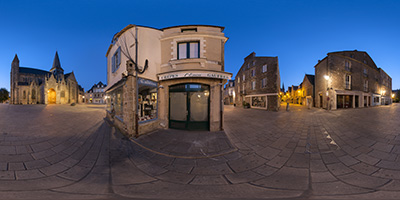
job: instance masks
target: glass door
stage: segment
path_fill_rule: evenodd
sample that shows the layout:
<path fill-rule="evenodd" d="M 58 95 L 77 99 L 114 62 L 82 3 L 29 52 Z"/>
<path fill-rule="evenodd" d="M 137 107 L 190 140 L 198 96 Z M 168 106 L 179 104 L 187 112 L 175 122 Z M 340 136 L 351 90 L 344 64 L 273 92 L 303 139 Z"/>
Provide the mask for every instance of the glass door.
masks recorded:
<path fill-rule="evenodd" d="M 173 128 L 191 130 L 209 130 L 209 86 L 200 84 L 182 84 L 169 87 L 169 127 Z"/>

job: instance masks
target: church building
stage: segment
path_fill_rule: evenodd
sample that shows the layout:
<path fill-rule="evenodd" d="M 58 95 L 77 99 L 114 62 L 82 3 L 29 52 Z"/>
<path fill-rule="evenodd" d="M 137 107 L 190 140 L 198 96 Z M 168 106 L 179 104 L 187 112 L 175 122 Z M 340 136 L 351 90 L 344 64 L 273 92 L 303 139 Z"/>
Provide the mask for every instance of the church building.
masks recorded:
<path fill-rule="evenodd" d="M 79 87 L 73 71 L 64 75 L 64 71 L 61 66 L 58 53 L 56 52 L 52 68 L 48 71 L 24 67 L 20 67 L 18 57 L 16 54 L 11 64 L 10 83 L 10 97 L 11 95 L 10 104 L 63 104 L 78 103 L 78 97 Z"/>

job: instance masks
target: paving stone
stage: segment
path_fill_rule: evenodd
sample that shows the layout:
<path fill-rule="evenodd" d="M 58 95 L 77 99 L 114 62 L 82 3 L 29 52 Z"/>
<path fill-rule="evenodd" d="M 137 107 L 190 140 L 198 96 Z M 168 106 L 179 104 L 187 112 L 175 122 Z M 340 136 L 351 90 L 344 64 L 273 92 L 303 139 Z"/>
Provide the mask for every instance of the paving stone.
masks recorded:
<path fill-rule="evenodd" d="M 190 183 L 192 185 L 224 185 L 228 184 L 228 183 L 223 176 L 217 175 L 196 175 Z"/>
<path fill-rule="evenodd" d="M 365 188 L 369 188 L 374 189 L 378 188 L 384 185 L 390 181 L 390 179 L 385 179 L 362 174 L 357 172 L 354 172 L 354 173 L 338 176 L 339 179 L 351 185 L 357 186 Z"/>
<path fill-rule="evenodd" d="M 356 164 L 360 162 L 359 160 L 355 159 L 351 156 L 347 155 L 339 157 L 338 158 L 341 162 L 347 166 L 351 166 Z"/>
<path fill-rule="evenodd" d="M 20 162 L 21 163 L 8 163 L 8 170 L 13 171 L 26 170 L 24 163 Z"/>
<path fill-rule="evenodd" d="M 26 168 L 26 169 L 30 170 L 31 169 L 36 169 L 45 167 L 50 165 L 51 164 L 46 161 L 46 160 L 41 159 L 39 160 L 28 161 L 24 163 Z"/>
<path fill-rule="evenodd" d="M 32 144 L 30 145 L 32 149 L 36 154 L 36 152 L 40 152 L 46 150 L 47 150 L 53 147 L 53 145 L 46 141 L 44 142 Z"/>
<path fill-rule="evenodd" d="M 299 153 L 294 153 L 289 159 L 286 163 L 285 166 L 291 167 L 302 168 L 307 168 L 307 170 L 310 166 L 309 161 L 310 161 L 310 157 L 309 154 Z"/>
<path fill-rule="evenodd" d="M 11 145 L 9 146 L 0 146 L 0 154 L 17 154 L 17 152 L 15 146 L 11 146 Z"/>
<path fill-rule="evenodd" d="M 57 164 L 53 164 L 49 166 L 45 167 L 39 169 L 42 173 L 48 176 L 51 176 L 62 172 L 70 168 L 60 163 L 55 163 Z"/>
<path fill-rule="evenodd" d="M 238 172 L 246 171 L 260 166 L 264 164 L 267 160 L 255 154 L 252 154 L 244 156 L 242 158 L 232 161 L 228 162 L 229 165 L 232 170 L 237 173 Z"/>
<path fill-rule="evenodd" d="M 33 179 L 40 178 L 44 177 L 46 176 L 37 169 L 30 169 L 32 170 L 16 171 L 15 172 L 16 180 L 18 180 Z"/>
<path fill-rule="evenodd" d="M 335 175 L 335 176 L 347 174 L 352 172 L 355 171 L 341 163 L 336 163 L 334 164 L 327 165 L 327 167 L 331 173 Z"/>
<path fill-rule="evenodd" d="M 233 173 L 232 171 L 226 163 L 222 163 L 222 164 L 211 166 L 195 166 L 191 172 L 191 174 L 200 175 L 220 175 Z"/>
<path fill-rule="evenodd" d="M 194 179 L 195 175 L 189 174 L 180 173 L 171 171 L 167 171 L 167 172 L 155 177 L 157 178 L 164 181 L 181 184 L 188 184 Z M 152 182 L 154 180 L 153 178 Z M 134 178 L 136 178 L 135 176 Z"/>
<path fill-rule="evenodd" d="M 375 165 L 378 167 L 388 169 L 399 170 L 400 172 L 400 162 L 398 161 L 390 161 L 382 160 L 377 164 Z"/>
<path fill-rule="evenodd" d="M 266 159 L 270 160 L 277 156 L 280 152 L 281 151 L 270 147 L 266 147 L 256 152 L 257 154 L 258 155 Z"/>
<path fill-rule="evenodd" d="M 130 162 L 130 160 L 122 160 L 124 161 L 117 162 L 113 162 L 111 166 L 112 182 L 113 185 L 137 184 L 155 181 L 156 179 L 146 174 L 139 169 Z"/>
<path fill-rule="evenodd" d="M 340 181 L 337 181 L 333 182 L 325 182 L 317 183 L 319 182 L 312 183 L 313 193 L 313 195 L 319 196 L 322 195 L 329 195 L 330 198 L 335 195 L 343 195 L 356 194 L 372 192 L 373 190 L 366 189 L 349 185 L 344 183 Z"/>
<path fill-rule="evenodd" d="M 260 179 L 264 178 L 265 177 L 261 175 L 252 171 L 246 171 L 242 172 L 229 174 L 226 174 L 225 176 L 228 180 L 230 183 L 235 184 L 242 183 L 246 183 L 259 180 Z"/>
<path fill-rule="evenodd" d="M 370 165 L 374 165 L 378 163 L 381 160 L 376 158 L 366 155 L 368 154 L 362 154 L 358 155 L 357 157 L 354 157 L 362 162 L 366 163 Z"/>
<path fill-rule="evenodd" d="M 252 182 L 252 184 L 257 185 L 262 187 L 275 188 L 281 188 L 297 190 L 306 190 L 308 187 L 309 173 L 308 169 L 294 168 L 284 167 L 272 175 L 257 181 Z"/>
<path fill-rule="evenodd" d="M 324 172 L 311 172 L 311 181 L 314 182 L 330 182 L 337 181 L 337 180 L 330 172 L 326 171 Z"/>
<path fill-rule="evenodd" d="M 14 171 L 0 171 L 0 180 L 15 180 L 15 176 Z"/>
<path fill-rule="evenodd" d="M 391 180 L 390 182 L 378 189 L 383 190 L 396 191 L 400 191 L 400 180 Z"/>
<path fill-rule="evenodd" d="M 321 153 L 322 160 L 323 160 L 325 164 L 331 164 L 340 162 L 338 158 L 332 153 L 323 153 L 322 155 Z"/>
<path fill-rule="evenodd" d="M 62 172 L 57 174 L 60 177 L 70 180 L 74 181 L 78 181 L 88 175 L 91 170 L 91 168 L 79 166 L 77 165 L 75 166 L 70 168 Z"/>
<path fill-rule="evenodd" d="M 379 168 L 363 163 L 360 163 L 356 164 L 350 167 L 354 170 L 361 173 L 365 174 L 370 175 L 379 170 Z"/>
<path fill-rule="evenodd" d="M 391 152 L 394 146 L 394 145 L 382 143 L 380 142 L 378 142 L 372 146 L 372 148 L 378 150 L 389 153 L 390 152 Z"/>
<path fill-rule="evenodd" d="M 321 172 L 329 170 L 326 167 L 326 166 L 322 160 L 310 160 L 310 171 L 315 172 Z"/>
<path fill-rule="evenodd" d="M 372 174 L 372 176 L 384 178 L 389 179 L 400 179 L 400 174 L 398 170 L 383 169 L 379 169 L 379 170 Z"/>
<path fill-rule="evenodd" d="M 259 167 L 252 170 L 253 171 L 264 176 L 269 176 L 273 174 L 279 170 L 278 168 L 274 168 L 267 165 L 263 165 Z"/>

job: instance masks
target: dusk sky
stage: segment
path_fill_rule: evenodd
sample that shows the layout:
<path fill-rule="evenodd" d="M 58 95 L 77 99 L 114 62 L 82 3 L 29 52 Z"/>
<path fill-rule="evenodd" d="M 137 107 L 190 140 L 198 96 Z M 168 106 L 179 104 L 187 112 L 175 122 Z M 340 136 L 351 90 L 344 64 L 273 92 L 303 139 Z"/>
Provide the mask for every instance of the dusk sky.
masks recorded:
<path fill-rule="evenodd" d="M 372 1 L 367 0 L 353 1 L 348 0 L 338 1 L 251 1 L 219 0 L 205 1 L 169 0 L 123 1 L 119 0 L 105 1 L 96 0 L 78 1 L 47 0 L 41 1 L 0 0 L 0 87 L 10 88 L 10 77 L 11 63 L 16 53 L 20 60 L 20 66 L 48 70 L 52 67 L 55 52 L 58 51 L 62 67 L 66 73 L 74 71 L 78 83 L 88 90 L 94 84 L 100 81 L 106 84 L 106 59 L 105 55 L 114 34 L 130 24 L 134 24 L 159 28 L 179 25 L 198 24 L 223 26 L 225 35 L 229 39 L 225 46 L 225 70 L 235 75 L 243 63 L 245 57 L 254 51 L 257 56 L 278 56 L 281 80 L 286 86 L 301 84 L 305 74 L 314 74 L 314 65 L 325 57 L 328 52 L 350 50 L 366 51 L 376 63 L 380 67 L 391 76 L 393 89 L 400 88 L 400 48 L 400 1 L 395 0 L 389 1 L 382 0 Z"/>

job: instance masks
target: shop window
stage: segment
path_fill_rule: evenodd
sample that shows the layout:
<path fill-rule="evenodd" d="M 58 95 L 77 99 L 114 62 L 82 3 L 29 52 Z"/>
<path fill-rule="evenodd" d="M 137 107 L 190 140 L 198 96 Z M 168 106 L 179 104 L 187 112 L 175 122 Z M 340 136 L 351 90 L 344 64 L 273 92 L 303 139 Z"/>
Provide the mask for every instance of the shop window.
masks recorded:
<path fill-rule="evenodd" d="M 188 42 L 178 43 L 178 59 L 196 58 L 197 58 L 201 57 L 199 55 L 200 50 L 199 47 L 199 42 L 197 41 L 195 42 Z"/>
<path fill-rule="evenodd" d="M 112 58 L 112 70 L 113 74 L 119 67 L 121 62 L 121 50 L 119 47 L 114 54 Z"/>
<path fill-rule="evenodd" d="M 156 119 L 157 117 L 157 86 L 157 82 L 156 82 L 146 79 L 139 78 L 139 83 L 138 81 L 139 89 L 138 93 L 139 113 L 139 122 L 144 122 L 150 120 Z"/>
<path fill-rule="evenodd" d="M 252 108 L 253 107 L 265 108 L 266 106 L 266 96 L 253 96 L 251 100 L 252 104 Z"/>
<path fill-rule="evenodd" d="M 113 114 L 111 115 L 114 115 L 118 117 L 122 120 L 123 118 L 123 91 L 122 87 L 120 87 L 108 93 L 107 104 L 107 110 Z M 90 99 L 90 103 L 92 101 L 91 97 Z"/>

